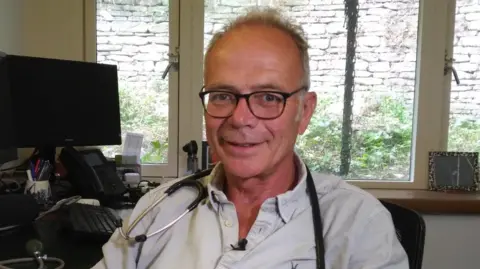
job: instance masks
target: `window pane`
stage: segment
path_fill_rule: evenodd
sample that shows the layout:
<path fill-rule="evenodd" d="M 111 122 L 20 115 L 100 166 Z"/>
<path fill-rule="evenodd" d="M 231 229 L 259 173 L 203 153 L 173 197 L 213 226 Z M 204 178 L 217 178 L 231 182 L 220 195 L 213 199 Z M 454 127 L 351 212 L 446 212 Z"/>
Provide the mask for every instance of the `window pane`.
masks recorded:
<path fill-rule="evenodd" d="M 450 118 L 448 142 L 448 151 L 470 151 L 480 152 L 480 15 L 480 1 L 464 0 L 457 0 L 454 40 L 454 61 L 453 65 L 457 72 L 460 82 L 459 86 L 452 78 L 451 88 L 450 111 Z"/>
<path fill-rule="evenodd" d="M 168 76 L 162 79 L 162 74 L 168 64 L 169 42 L 169 10 L 168 1 L 159 1 L 154 5 L 143 4 L 139 1 L 129 1 L 97 0 L 97 62 L 115 64 L 118 68 L 121 111 L 122 134 L 124 139 L 127 132 L 141 133 L 144 137 L 142 147 L 142 163 L 167 163 L 168 141 Z M 116 154 L 122 154 L 122 146 L 104 148 L 105 154 L 112 157 Z"/>
<path fill-rule="evenodd" d="M 417 35 L 419 0 L 405 0 L 359 0 L 358 24 L 355 31 L 357 44 L 354 49 L 356 56 L 355 70 L 350 70 L 354 77 L 353 98 L 345 99 L 345 85 L 349 83 L 346 79 L 347 51 L 347 32 L 345 18 L 345 5 L 343 0 L 320 0 L 312 1 L 290 0 L 236 0 L 222 1 L 206 0 L 205 9 L 205 48 L 216 30 L 249 6 L 268 5 L 279 7 L 294 19 L 302 24 L 308 36 L 310 47 L 311 89 L 318 93 L 318 107 L 307 132 L 298 140 L 297 149 L 312 170 L 340 174 L 349 179 L 374 179 L 409 180 L 412 132 L 415 73 L 417 46 Z M 352 123 L 344 122 L 344 105 L 353 102 L 352 115 L 346 117 L 352 119 Z M 352 130 L 351 135 L 344 135 L 342 143 L 342 128 L 350 126 Z M 349 141 L 351 146 L 342 148 Z"/>

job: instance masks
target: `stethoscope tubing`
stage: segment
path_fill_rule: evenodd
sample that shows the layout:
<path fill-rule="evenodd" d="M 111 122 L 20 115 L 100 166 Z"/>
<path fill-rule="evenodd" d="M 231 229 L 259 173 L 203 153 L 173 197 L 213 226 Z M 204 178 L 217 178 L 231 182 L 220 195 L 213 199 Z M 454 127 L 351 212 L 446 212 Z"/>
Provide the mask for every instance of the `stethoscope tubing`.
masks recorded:
<path fill-rule="evenodd" d="M 318 196 L 314 182 L 308 167 L 306 167 L 307 177 L 306 179 L 307 189 L 311 205 L 313 222 L 314 230 L 315 246 L 316 254 L 316 269 L 325 269 L 325 250 L 323 234 L 323 225 L 322 221 L 320 208 L 319 203 Z"/>
<path fill-rule="evenodd" d="M 207 190 L 198 179 L 205 177 L 211 173 L 212 169 L 207 169 L 188 176 L 187 176 L 175 183 L 165 190 L 164 194 L 152 204 L 143 211 L 124 232 L 121 222 L 118 226 L 121 236 L 126 240 L 132 242 L 132 241 L 141 243 L 146 241 L 147 239 L 164 231 L 172 226 L 199 205 L 201 201 L 207 197 Z M 168 196 L 170 196 L 182 187 L 192 187 L 197 189 L 198 194 L 195 200 L 177 217 L 160 229 L 148 234 L 141 234 L 133 237 L 129 236 L 132 231 L 147 214 Z M 306 167 L 307 175 L 306 181 L 309 198 L 311 204 L 314 230 L 316 258 L 316 269 L 325 269 L 325 258 L 324 256 L 325 250 L 323 234 L 323 226 L 318 198 L 314 182 L 308 167 Z"/>
<path fill-rule="evenodd" d="M 200 202 L 206 197 L 206 190 L 202 183 L 197 180 L 211 173 L 212 169 L 207 169 L 191 175 L 187 176 L 175 183 L 165 190 L 164 194 L 152 204 L 148 207 L 134 220 L 132 224 L 128 226 L 127 231 L 125 232 L 121 223 L 117 224 L 121 235 L 126 241 L 144 242 L 150 237 L 162 232 L 172 226 L 188 213 L 197 207 Z M 158 230 L 149 234 L 141 234 L 130 238 L 130 234 L 140 221 L 168 196 L 172 195 L 174 192 L 183 187 L 192 187 L 197 189 L 198 194 L 196 198 L 192 203 L 188 205 L 187 209 L 183 212 L 177 217 L 165 226 Z"/>

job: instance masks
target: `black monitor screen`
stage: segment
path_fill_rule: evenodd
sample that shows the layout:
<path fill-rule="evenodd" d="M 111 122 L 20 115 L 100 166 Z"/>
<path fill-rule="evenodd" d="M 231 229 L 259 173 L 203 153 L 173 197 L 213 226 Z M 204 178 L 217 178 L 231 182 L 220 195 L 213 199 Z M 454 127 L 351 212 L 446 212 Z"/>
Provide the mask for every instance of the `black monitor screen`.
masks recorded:
<path fill-rule="evenodd" d="M 7 71 L 12 99 L 13 122 L 17 147 L 60 146 L 115 145 L 121 144 L 121 134 L 118 87 L 117 67 L 112 65 L 82 62 L 7 55 Z"/>
<path fill-rule="evenodd" d="M 8 149 L 14 146 L 14 133 L 12 120 L 11 101 L 11 97 L 9 89 L 9 84 L 6 69 L 7 65 L 5 55 L 0 55 L 0 117 L 1 121 L 0 126 L 0 150 L 4 149 Z"/>

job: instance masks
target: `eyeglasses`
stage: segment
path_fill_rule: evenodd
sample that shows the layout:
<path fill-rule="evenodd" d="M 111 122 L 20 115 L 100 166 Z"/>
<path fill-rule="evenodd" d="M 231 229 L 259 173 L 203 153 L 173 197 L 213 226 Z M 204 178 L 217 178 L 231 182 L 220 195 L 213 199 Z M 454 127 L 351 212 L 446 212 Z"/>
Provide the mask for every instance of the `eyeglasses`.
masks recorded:
<path fill-rule="evenodd" d="M 259 91 L 246 94 L 238 94 L 225 90 L 210 90 L 203 88 L 199 95 L 202 101 L 203 106 L 207 114 L 215 118 L 226 118 L 231 116 L 236 108 L 240 99 L 245 98 L 249 109 L 254 116 L 260 119 L 270 120 L 280 117 L 284 111 L 287 99 L 299 92 L 307 88 L 303 87 L 290 93 L 278 91 Z"/>

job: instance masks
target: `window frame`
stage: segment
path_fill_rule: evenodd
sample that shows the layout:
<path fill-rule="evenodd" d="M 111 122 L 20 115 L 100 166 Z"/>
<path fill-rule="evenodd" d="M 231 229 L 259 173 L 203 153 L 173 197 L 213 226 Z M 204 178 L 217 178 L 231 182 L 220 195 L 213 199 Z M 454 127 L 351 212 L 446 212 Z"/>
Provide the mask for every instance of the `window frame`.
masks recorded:
<path fill-rule="evenodd" d="M 417 39 L 417 53 L 416 74 L 412 148 L 410 181 L 398 182 L 386 180 L 347 180 L 352 184 L 362 188 L 395 189 L 428 189 L 428 151 L 446 150 L 446 142 L 448 134 L 448 112 L 445 118 L 444 110 L 449 99 L 449 92 L 444 86 L 444 81 L 449 79 L 443 76 L 444 56 L 448 34 L 446 21 L 451 11 L 451 0 L 420 0 L 419 7 L 419 17 Z M 201 33 L 201 37 L 192 40 L 191 47 L 196 48 L 200 47 L 203 49 L 204 43 L 203 33 L 204 29 L 204 7 L 197 4 L 204 1 L 193 1 L 192 5 L 197 5 L 200 12 L 193 13 L 193 20 L 197 21 L 191 30 L 197 33 Z M 203 73 L 203 68 L 197 68 L 194 73 Z M 194 52 L 203 55 L 203 50 L 201 52 L 197 48 Z M 196 140 L 201 142 L 201 135 Z M 198 114 L 203 113 L 199 107 Z"/>
<path fill-rule="evenodd" d="M 451 59 L 455 58 L 454 44 L 455 32 L 456 16 L 457 0 L 447 0 L 448 9 L 448 13 L 445 19 L 446 23 L 446 40 L 445 57 Z M 451 95 L 453 75 L 451 71 L 444 76 L 444 96 L 443 104 L 444 108 L 442 116 L 445 124 L 442 134 L 445 134 L 443 138 L 443 142 L 444 150 L 448 150 L 448 142 L 450 122 L 450 113 Z M 450 64 L 455 68 L 455 62 Z"/>
<path fill-rule="evenodd" d="M 453 36 L 455 9 L 455 0 L 420 0 L 419 7 L 417 41 L 417 60 L 416 65 L 414 111 L 410 180 L 401 182 L 385 180 L 347 180 L 352 184 L 362 188 L 387 189 L 428 189 L 428 152 L 446 150 L 448 138 L 448 125 L 450 97 L 450 74 L 443 75 L 445 50 L 453 46 Z M 180 69 L 178 73 L 178 100 L 177 107 L 178 119 L 177 132 L 169 136 L 178 136 L 177 159 L 178 166 L 177 176 L 181 176 L 186 170 L 186 154 L 181 150 L 182 146 L 191 140 L 195 140 L 199 145 L 198 156 L 202 156 L 201 150 L 203 109 L 197 95 L 203 82 L 204 14 L 204 1 L 179 0 L 179 27 Z M 94 11 L 95 0 L 83 0 L 87 2 L 85 10 L 86 20 L 85 53 L 87 60 L 92 60 L 96 53 L 92 36 L 96 36 L 95 24 L 96 20 L 95 13 L 88 15 Z M 160 169 L 153 169 L 144 176 L 165 177 Z"/>
<path fill-rule="evenodd" d="M 433 151 L 443 151 L 447 149 L 448 129 L 449 101 L 450 92 L 444 85 L 448 77 L 443 75 L 445 52 L 449 38 L 448 21 L 452 11 L 451 2 L 456 0 L 420 0 L 417 46 L 417 69 L 416 74 L 412 147 L 410 181 L 400 182 L 385 181 L 381 180 L 377 181 L 348 181 L 362 188 L 395 189 L 428 189 L 429 182 L 428 173 L 428 152 Z M 452 12 L 455 13 L 455 7 Z"/>
<path fill-rule="evenodd" d="M 182 146 L 189 141 L 194 139 L 196 132 L 191 130 L 193 118 L 194 113 L 191 109 L 196 108 L 191 95 L 192 84 L 191 73 L 193 56 L 189 54 L 188 40 L 192 39 L 192 32 L 190 28 L 191 23 L 190 14 L 192 11 L 185 0 L 180 1 L 170 0 L 169 7 L 169 41 L 170 51 L 174 51 L 178 48 L 180 53 L 179 62 L 179 68 L 178 72 L 169 72 L 169 122 L 168 135 L 169 139 L 168 156 L 168 164 L 142 164 L 141 168 L 142 172 L 142 177 L 155 178 L 175 178 L 180 176 L 185 173 L 187 165 L 186 163 L 187 155 L 182 150 Z M 96 30 L 96 0 L 84 0 L 84 9 L 83 11 L 85 20 L 84 39 L 84 49 L 85 61 L 96 62 L 97 33 Z"/>

